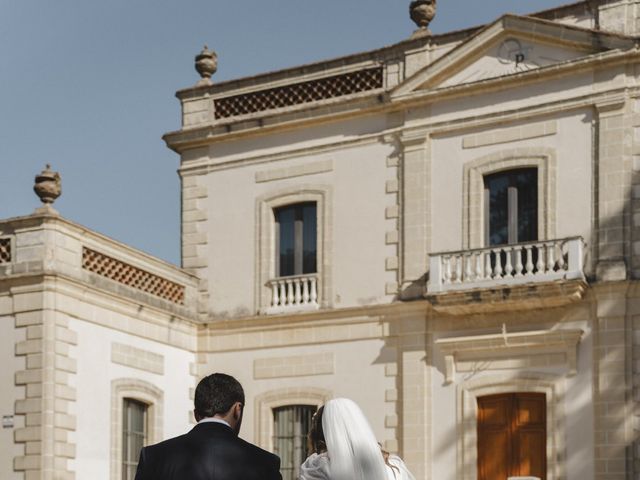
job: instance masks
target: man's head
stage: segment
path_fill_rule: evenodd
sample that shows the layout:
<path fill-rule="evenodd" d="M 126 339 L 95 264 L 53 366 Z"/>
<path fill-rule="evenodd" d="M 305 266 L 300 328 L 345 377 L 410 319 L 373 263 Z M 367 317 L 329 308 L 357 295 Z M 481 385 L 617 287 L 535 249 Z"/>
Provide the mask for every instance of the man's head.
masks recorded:
<path fill-rule="evenodd" d="M 242 420 L 242 412 L 245 401 L 244 391 L 241 385 L 234 377 L 220 373 L 215 373 L 202 379 L 199 383 L 196 389 L 194 402 L 195 406 L 194 414 L 197 421 L 207 418 L 217 417 L 224 420 L 229 423 L 236 433 L 239 433 Z"/>

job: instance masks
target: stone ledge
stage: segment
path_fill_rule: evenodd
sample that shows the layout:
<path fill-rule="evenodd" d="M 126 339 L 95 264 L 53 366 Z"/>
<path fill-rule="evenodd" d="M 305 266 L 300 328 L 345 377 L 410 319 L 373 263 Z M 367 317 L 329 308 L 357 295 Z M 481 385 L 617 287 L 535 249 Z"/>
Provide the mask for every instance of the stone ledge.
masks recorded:
<path fill-rule="evenodd" d="M 532 309 L 561 307 L 578 301 L 583 298 L 588 287 L 587 283 L 582 280 L 573 280 L 569 281 L 560 281 L 536 284 L 530 284 L 450 292 L 435 294 L 425 296 L 436 312 L 454 315 L 464 315 L 525 310 Z"/>

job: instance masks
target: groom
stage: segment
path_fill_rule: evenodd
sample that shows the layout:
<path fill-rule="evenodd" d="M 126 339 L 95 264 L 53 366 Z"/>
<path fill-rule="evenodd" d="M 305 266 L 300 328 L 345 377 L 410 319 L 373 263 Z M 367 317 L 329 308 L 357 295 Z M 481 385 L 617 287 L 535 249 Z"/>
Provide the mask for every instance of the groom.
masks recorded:
<path fill-rule="evenodd" d="M 215 373 L 201 380 L 196 388 L 195 397 L 195 417 L 198 424 L 187 434 L 142 449 L 135 480 L 282 480 L 279 470 L 280 458 L 239 438 L 239 434 L 245 400 L 243 388 L 235 378 L 221 373 Z"/>

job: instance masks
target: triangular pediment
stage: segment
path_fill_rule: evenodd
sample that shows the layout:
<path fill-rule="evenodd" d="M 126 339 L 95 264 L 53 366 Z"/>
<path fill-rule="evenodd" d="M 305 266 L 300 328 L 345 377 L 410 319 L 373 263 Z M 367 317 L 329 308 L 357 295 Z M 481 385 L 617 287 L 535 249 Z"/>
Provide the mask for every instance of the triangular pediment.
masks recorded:
<path fill-rule="evenodd" d="M 507 76 L 571 61 L 608 50 L 633 48 L 634 40 L 629 37 L 570 26 L 531 17 L 505 15 L 472 37 L 408 78 L 391 92 L 391 97 L 398 97 L 419 90 L 449 87 Z"/>

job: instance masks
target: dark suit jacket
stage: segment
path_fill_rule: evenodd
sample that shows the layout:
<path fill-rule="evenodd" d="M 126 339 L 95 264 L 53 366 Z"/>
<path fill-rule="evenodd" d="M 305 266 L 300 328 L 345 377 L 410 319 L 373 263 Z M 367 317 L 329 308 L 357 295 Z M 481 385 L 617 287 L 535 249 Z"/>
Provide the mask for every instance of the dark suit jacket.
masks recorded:
<path fill-rule="evenodd" d="M 187 434 L 142 449 L 135 480 L 280 480 L 280 458 L 237 437 L 230 427 L 223 424 L 206 422 L 197 425 Z"/>

